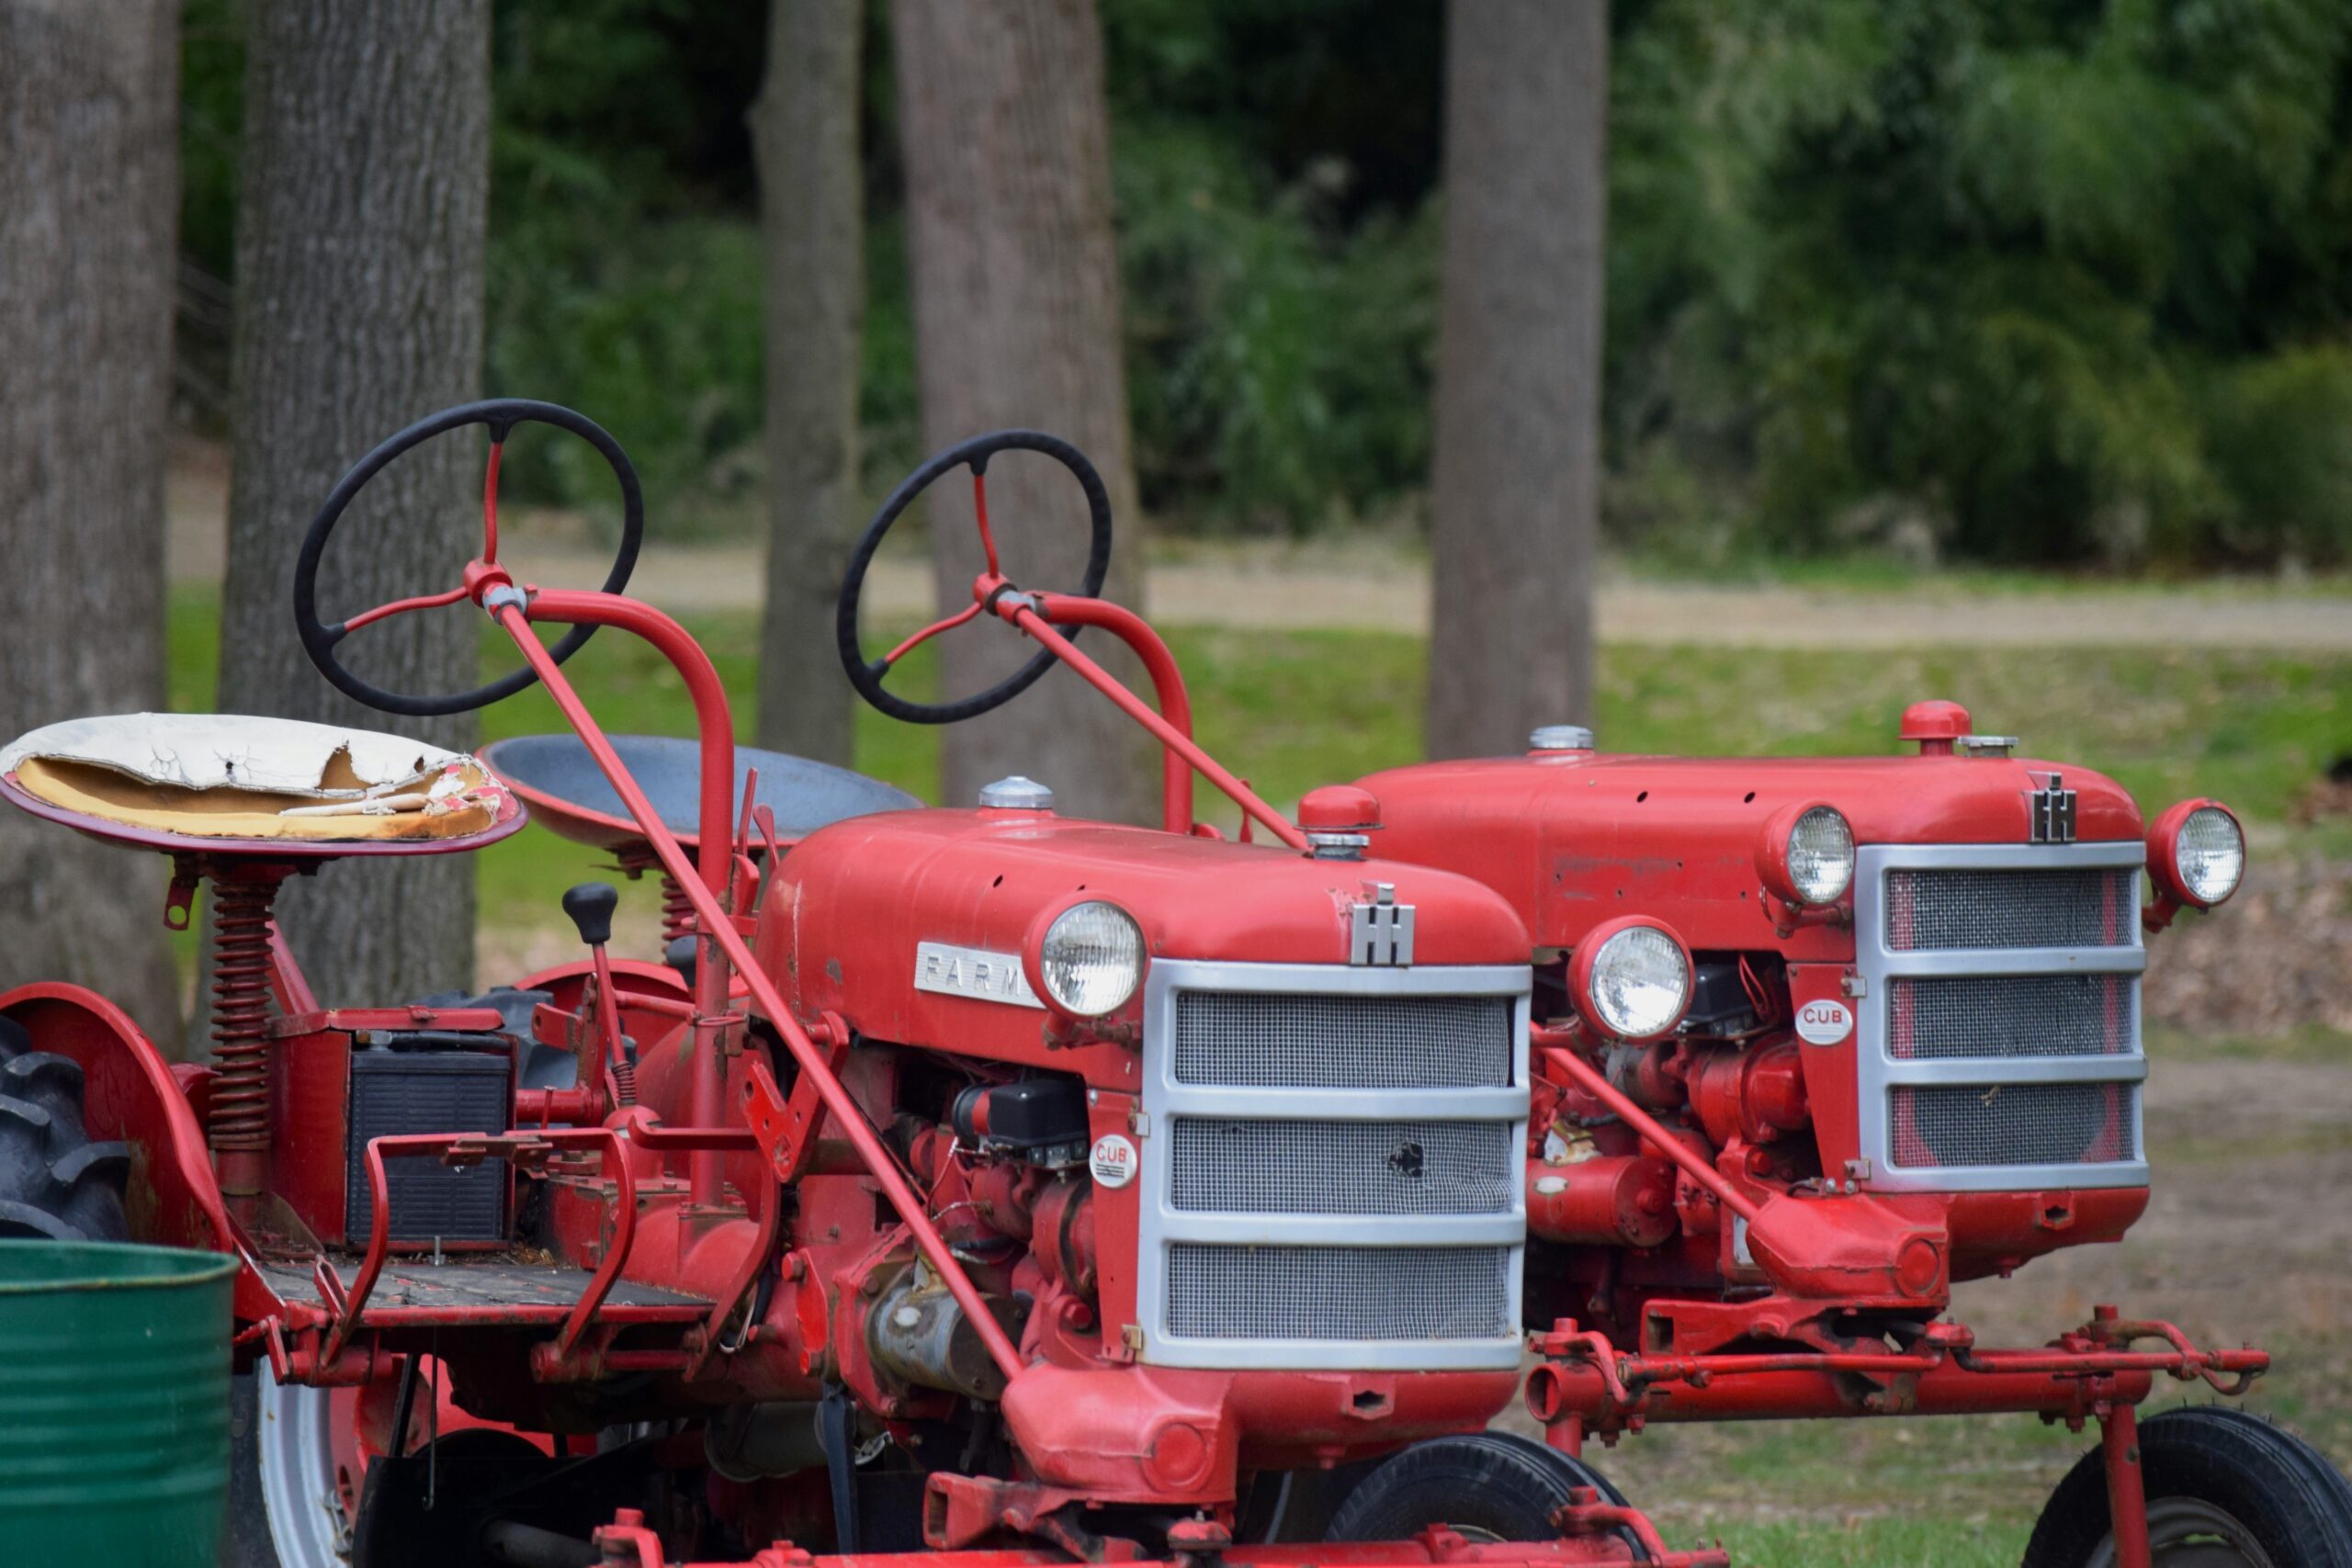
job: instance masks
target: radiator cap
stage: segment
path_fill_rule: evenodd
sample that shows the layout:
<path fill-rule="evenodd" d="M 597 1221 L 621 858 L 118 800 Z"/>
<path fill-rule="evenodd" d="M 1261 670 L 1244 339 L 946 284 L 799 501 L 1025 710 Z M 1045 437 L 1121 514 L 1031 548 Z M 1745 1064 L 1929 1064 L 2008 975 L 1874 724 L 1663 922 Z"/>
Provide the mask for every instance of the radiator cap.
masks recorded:
<path fill-rule="evenodd" d="M 1379 806 L 1372 793 L 1355 785 L 1324 785 L 1308 792 L 1300 802 L 1297 820 L 1308 842 L 1310 856 L 1318 859 L 1361 859 L 1371 833 L 1380 827 Z"/>
<path fill-rule="evenodd" d="M 1589 751 L 1595 748 L 1595 733 L 1590 728 L 1577 725 L 1560 724 L 1539 727 L 1531 733 L 1529 739 L 1530 750 L 1537 752 L 1567 751 Z"/>
<path fill-rule="evenodd" d="M 1054 809 L 1055 796 L 1051 788 L 1025 776 L 1016 774 L 996 781 L 982 787 L 978 795 L 978 804 L 982 808 L 1049 812 Z"/>
<path fill-rule="evenodd" d="M 1899 739 L 1908 741 L 1934 739 L 1955 739 L 1970 732 L 1972 721 L 1970 712 L 1957 702 L 1937 699 L 1914 703 L 1905 709 L 1900 722 Z"/>

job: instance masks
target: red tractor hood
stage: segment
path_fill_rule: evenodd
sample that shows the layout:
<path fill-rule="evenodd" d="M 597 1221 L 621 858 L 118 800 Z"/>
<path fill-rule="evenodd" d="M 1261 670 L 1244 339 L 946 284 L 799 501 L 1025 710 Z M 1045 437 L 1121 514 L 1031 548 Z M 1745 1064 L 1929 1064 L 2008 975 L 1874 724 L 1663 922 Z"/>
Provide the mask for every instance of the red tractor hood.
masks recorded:
<path fill-rule="evenodd" d="M 1878 758 L 1696 759 L 1566 751 L 1401 767 L 1359 781 L 1377 798 L 1382 827 L 1370 837 L 1376 853 L 1460 872 L 1499 892 L 1521 912 L 1536 947 L 1572 947 L 1599 921 L 1635 912 L 1667 919 L 1694 949 L 1779 947 L 1763 905 L 1755 849 L 1768 820 L 1785 807 L 1818 803 L 1833 806 L 1850 822 L 1857 844 L 2022 844 L 2030 841 L 2030 793 L 2047 786 L 2054 772 L 2075 795 L 2079 840 L 2138 840 L 2143 832 L 2138 807 L 2113 780 L 2070 764 L 2026 759 L 1943 756 Z M 1836 941 L 1827 931 L 1794 945 L 1809 948 Z"/>
<path fill-rule="evenodd" d="M 1235 844 L 1027 811 L 938 809 L 862 816 L 815 831 L 784 856 L 755 942 L 762 964 L 807 1015 L 833 1010 L 868 1036 L 917 1044 L 955 1039 L 965 1051 L 1000 1039 L 1023 1055 L 1035 1048 L 1045 1014 L 1033 1007 L 939 993 L 917 987 L 918 946 L 939 943 L 1016 961 L 1049 918 L 1075 900 L 1099 897 L 1118 904 L 1139 922 L 1150 958 L 1344 966 L 1348 963 L 1351 911 L 1374 884 L 1393 884 L 1395 902 L 1416 906 L 1414 966 L 1524 964 L 1527 942 L 1520 918 L 1498 895 L 1468 879 L 1421 864 L 1313 860 L 1283 848 Z"/>

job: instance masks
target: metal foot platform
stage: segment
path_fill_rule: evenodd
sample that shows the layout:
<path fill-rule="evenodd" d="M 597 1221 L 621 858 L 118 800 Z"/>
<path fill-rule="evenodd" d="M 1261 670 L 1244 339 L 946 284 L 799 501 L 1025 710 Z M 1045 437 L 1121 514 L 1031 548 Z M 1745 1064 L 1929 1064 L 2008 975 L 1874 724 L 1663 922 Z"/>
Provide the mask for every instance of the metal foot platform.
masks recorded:
<path fill-rule="evenodd" d="M 494 1321 L 503 1324 L 562 1321 L 590 1291 L 594 1276 L 585 1269 L 531 1262 L 504 1252 L 446 1256 L 436 1264 L 429 1256 L 399 1255 L 387 1259 L 362 1307 L 358 1327 L 390 1327 L 424 1322 Z M 709 1301 L 673 1291 L 622 1280 L 614 1281 L 595 1314 L 600 1322 L 694 1323 L 709 1314 Z M 334 1310 L 318 1285 L 314 1263 L 306 1259 L 265 1262 L 259 1270 L 274 1292 L 286 1301 L 315 1299 Z M 361 1268 L 362 1258 L 351 1252 L 331 1252 L 325 1259 L 345 1277 Z"/>

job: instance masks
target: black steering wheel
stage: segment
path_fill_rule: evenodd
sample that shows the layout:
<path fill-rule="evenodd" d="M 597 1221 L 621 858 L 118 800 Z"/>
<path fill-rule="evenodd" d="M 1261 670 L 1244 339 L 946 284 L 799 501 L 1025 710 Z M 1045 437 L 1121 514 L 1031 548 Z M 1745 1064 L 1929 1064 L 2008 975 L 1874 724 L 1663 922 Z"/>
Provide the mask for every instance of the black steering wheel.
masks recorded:
<path fill-rule="evenodd" d="M 358 677 L 335 659 L 334 650 L 348 635 L 371 622 L 407 611 L 457 603 L 470 596 L 467 587 L 386 604 L 333 624 L 322 624 L 317 612 L 317 575 L 328 540 L 345 510 L 367 483 L 399 456 L 437 435 L 475 423 L 489 426 L 492 445 L 485 491 L 485 561 L 496 559 L 495 483 L 500 448 L 514 425 L 527 422 L 549 424 L 581 436 L 603 455 L 619 483 L 624 505 L 621 545 L 602 591 L 616 594 L 626 587 L 637 560 L 643 532 L 643 502 L 639 478 L 619 442 L 594 422 L 569 408 L 530 399 L 493 399 L 458 405 L 428 416 L 388 438 L 368 453 L 337 483 L 311 522 L 296 562 L 293 607 L 297 629 L 306 654 L 326 680 L 350 696 L 381 711 L 413 716 L 448 715 L 481 708 L 529 687 L 538 677 L 527 667 L 463 694 L 424 696 L 386 691 Z M 571 657 L 593 635 L 594 626 L 579 625 L 566 633 L 549 651 L 559 664 Z"/>
<path fill-rule="evenodd" d="M 855 690 L 876 709 L 908 722 L 950 724 L 981 715 L 1007 703 L 1036 682 L 1057 660 L 1053 650 L 1044 649 L 1012 674 L 982 693 L 951 703 L 918 703 L 902 698 L 886 690 L 883 681 L 899 659 L 929 637 L 978 616 L 1016 588 L 1001 579 L 985 502 L 985 471 L 989 457 L 1003 451 L 1034 451 L 1057 459 L 1076 479 L 1085 498 L 1091 521 L 1091 544 L 1081 596 L 1098 596 L 1107 574 L 1112 539 L 1112 515 L 1106 487 L 1090 460 L 1070 443 L 1036 430 L 1010 429 L 971 437 L 932 457 L 897 487 L 871 520 L 851 558 L 837 602 L 837 645 L 844 671 Z M 886 534 L 915 499 L 944 475 L 961 465 L 972 470 L 978 523 L 989 574 L 998 585 L 966 609 L 924 628 L 876 660 L 864 658 L 858 630 L 860 603 L 868 569 Z"/>

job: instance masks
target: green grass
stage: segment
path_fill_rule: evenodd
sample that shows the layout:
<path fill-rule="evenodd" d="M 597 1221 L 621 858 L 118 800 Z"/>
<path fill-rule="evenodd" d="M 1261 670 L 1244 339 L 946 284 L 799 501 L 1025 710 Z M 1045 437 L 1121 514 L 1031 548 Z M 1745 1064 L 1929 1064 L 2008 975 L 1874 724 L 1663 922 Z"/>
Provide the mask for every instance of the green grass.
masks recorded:
<path fill-rule="evenodd" d="M 1983 730 L 2022 734 L 2029 752 L 2110 773 L 2151 807 L 2196 793 L 2226 799 L 2246 815 L 2258 847 L 2352 851 L 2352 825 L 2291 828 L 2289 811 L 2332 760 L 2352 752 L 2352 660 L 2318 655 L 2125 649 L 1865 651 L 1610 647 L 1601 655 L 1596 723 L 1610 750 L 1727 755 L 1890 752 L 1901 708 L 1921 696 L 1951 696 L 1968 705 Z M 1410 635 L 1340 630 L 1285 632 L 1174 626 L 1168 635 L 1186 671 L 1204 743 L 1273 802 L 1287 803 L 1315 786 L 1418 758 L 1425 645 Z M 692 718 L 676 674 L 644 644 L 606 632 L 568 668 L 609 731 L 686 734 Z M 583 873 L 587 852 L 546 834 L 526 833 L 483 853 L 481 882 L 485 919 L 552 920 L 554 894 Z M 935 796 L 939 733 L 859 708 L 856 739 L 859 767 L 927 798 Z M 209 705 L 217 661 L 218 608 L 210 592 L 183 588 L 173 599 L 171 702 L 181 709 Z M 732 695 L 739 732 L 749 735 L 754 719 L 755 619 L 729 614 L 691 621 Z M 563 722 L 544 693 L 535 689 L 481 715 L 481 739 L 560 729 Z M 901 671 L 901 684 L 918 692 L 932 673 L 925 649 Z M 1238 815 L 1204 788 L 1201 814 L 1231 829 Z M 514 656 L 485 627 L 485 668 L 505 669 Z M 830 665 L 808 678 L 838 680 Z"/>

